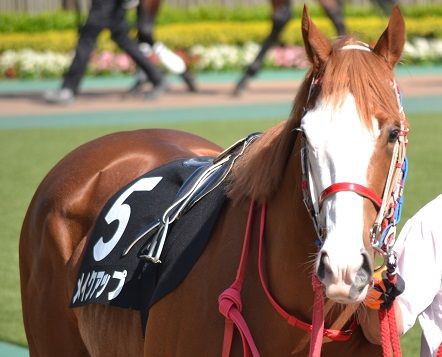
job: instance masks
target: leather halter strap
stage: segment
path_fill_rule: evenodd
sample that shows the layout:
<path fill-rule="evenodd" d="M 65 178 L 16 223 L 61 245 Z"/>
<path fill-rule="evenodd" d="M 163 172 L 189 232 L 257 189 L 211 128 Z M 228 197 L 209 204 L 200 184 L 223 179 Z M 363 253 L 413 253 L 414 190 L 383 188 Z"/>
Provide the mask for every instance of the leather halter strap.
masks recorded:
<path fill-rule="evenodd" d="M 377 193 L 370 189 L 362 185 L 356 183 L 344 182 L 339 183 L 335 183 L 324 189 L 320 195 L 319 200 L 319 207 L 321 208 L 324 201 L 331 196 L 339 192 L 345 192 L 347 191 L 356 193 L 361 196 L 369 199 L 375 204 L 378 209 L 382 206 L 382 199 Z"/>

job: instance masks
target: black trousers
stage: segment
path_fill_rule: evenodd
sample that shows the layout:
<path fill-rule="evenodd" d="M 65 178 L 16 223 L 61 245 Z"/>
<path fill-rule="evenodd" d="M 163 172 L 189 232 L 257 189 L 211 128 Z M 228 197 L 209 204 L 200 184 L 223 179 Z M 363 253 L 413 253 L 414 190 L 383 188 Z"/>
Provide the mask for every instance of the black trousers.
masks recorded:
<path fill-rule="evenodd" d="M 143 1 L 141 0 L 137 8 L 137 20 L 138 38 L 138 42 L 143 43 L 147 43 L 151 46 L 153 46 L 155 42 L 153 38 L 153 30 L 156 14 L 149 13 L 148 9 L 143 6 Z"/>
<path fill-rule="evenodd" d="M 162 74 L 140 51 L 136 42 L 131 39 L 128 34 L 128 25 L 125 19 L 125 10 L 122 5 L 122 0 L 93 0 L 87 20 L 81 31 L 74 59 L 69 69 L 64 76 L 62 87 L 71 89 L 75 92 L 77 92 L 81 80 L 85 72 L 89 59 L 91 53 L 95 47 L 97 38 L 101 31 L 105 28 L 109 28 L 111 32 L 111 39 L 116 42 L 121 49 L 125 51 L 146 74 L 154 86 L 161 82 L 162 78 Z"/>

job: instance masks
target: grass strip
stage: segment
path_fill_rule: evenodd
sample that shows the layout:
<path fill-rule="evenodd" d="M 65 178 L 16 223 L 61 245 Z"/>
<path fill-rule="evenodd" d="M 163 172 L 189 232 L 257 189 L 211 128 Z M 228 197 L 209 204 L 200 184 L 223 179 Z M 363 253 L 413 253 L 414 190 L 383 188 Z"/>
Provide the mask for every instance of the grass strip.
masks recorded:
<path fill-rule="evenodd" d="M 0 224 L 2 231 L 0 238 L 0 271 L 2 271 L 2 289 L 0 289 L 0 340 L 26 345 L 21 315 L 18 269 L 18 241 L 21 224 L 27 207 L 39 183 L 50 168 L 68 152 L 83 143 L 99 136 L 119 130 L 137 129 L 142 125 L 132 126 L 111 126 L 70 128 L 16 129 L 0 130 L 0 183 L 2 187 L 0 205 Z M 434 169 L 441 166 L 442 150 L 439 142 L 442 131 L 442 122 L 437 114 L 412 114 L 410 118 L 411 130 L 408 151 L 410 170 L 405 195 L 405 202 L 402 223 L 433 197 L 442 191 L 442 171 Z M 210 139 L 224 147 L 251 132 L 265 130 L 277 122 L 276 118 L 254 121 L 237 121 L 233 126 L 231 121 L 225 122 L 221 119 L 209 122 L 165 123 L 148 124 L 152 127 L 166 127 L 189 131 Z M 419 329 L 415 328 L 401 340 L 405 357 L 418 356 L 420 342 Z"/>

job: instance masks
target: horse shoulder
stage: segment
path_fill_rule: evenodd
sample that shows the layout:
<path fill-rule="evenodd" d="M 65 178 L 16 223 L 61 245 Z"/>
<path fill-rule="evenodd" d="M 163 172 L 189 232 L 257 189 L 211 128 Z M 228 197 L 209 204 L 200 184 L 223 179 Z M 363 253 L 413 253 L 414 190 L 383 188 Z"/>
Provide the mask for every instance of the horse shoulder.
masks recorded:
<path fill-rule="evenodd" d="M 184 157 L 203 155 L 214 155 L 220 151 L 218 146 L 204 139 L 191 134 L 170 130 L 151 129 L 111 134 L 91 141 L 77 148 L 63 158 L 48 174 L 40 185 L 29 207 L 25 225 L 32 225 L 32 232 L 40 232 L 44 234 L 42 227 L 49 225 L 63 229 L 69 228 L 70 239 L 63 248 L 72 251 L 82 237 L 86 235 L 103 205 L 111 195 L 140 175 L 167 162 Z"/>
<path fill-rule="evenodd" d="M 234 204 L 228 201 L 220 215 L 211 237 L 204 251 L 185 279 L 177 288 L 153 305 L 150 310 L 145 336 L 144 356 L 213 356 L 221 354 L 224 326 L 224 317 L 218 312 L 218 296 L 233 283 L 240 258 L 245 228 L 244 223 L 247 216 L 248 202 Z"/>
<path fill-rule="evenodd" d="M 46 176 L 38 188 L 29 206 L 22 228 L 20 240 L 20 273 L 25 327 L 31 352 L 48 356 L 66 355 L 68 346 L 75 346 L 77 355 L 87 354 L 83 341 L 85 337 L 84 331 L 80 334 L 79 326 L 80 322 L 98 329 L 94 321 L 102 313 L 114 319 L 115 325 L 126 327 L 126 334 L 130 334 L 136 324 L 139 331 L 139 317 L 134 318 L 134 314 L 97 307 L 84 309 L 80 319 L 68 307 L 84 244 L 87 235 L 102 207 L 111 195 L 140 175 L 164 163 L 180 158 L 203 155 L 215 155 L 221 150 L 218 146 L 204 139 L 191 134 L 170 130 L 159 130 L 141 130 L 111 134 L 86 143 L 65 156 Z M 55 335 L 60 336 L 56 343 L 49 337 Z M 86 342 L 89 350 L 93 344 L 90 338 Z M 39 341 L 40 346 L 33 345 L 31 341 Z M 46 341 L 42 346 L 41 341 Z"/>

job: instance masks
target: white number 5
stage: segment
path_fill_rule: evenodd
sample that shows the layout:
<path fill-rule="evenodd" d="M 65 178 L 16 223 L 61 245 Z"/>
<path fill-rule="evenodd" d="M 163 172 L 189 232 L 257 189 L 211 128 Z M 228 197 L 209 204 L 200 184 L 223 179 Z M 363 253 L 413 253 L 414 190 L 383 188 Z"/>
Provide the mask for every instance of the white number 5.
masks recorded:
<path fill-rule="evenodd" d="M 144 178 L 137 181 L 125 191 L 121 195 L 114 203 L 105 217 L 106 222 L 110 224 L 116 220 L 119 221 L 117 230 L 110 240 L 108 242 L 104 242 L 102 237 L 98 240 L 93 249 L 93 256 L 96 261 L 101 261 L 112 251 L 122 236 L 125 230 L 129 220 L 131 209 L 129 205 L 123 202 L 135 191 L 150 191 L 161 181 L 162 177 L 151 177 L 149 178 Z"/>

